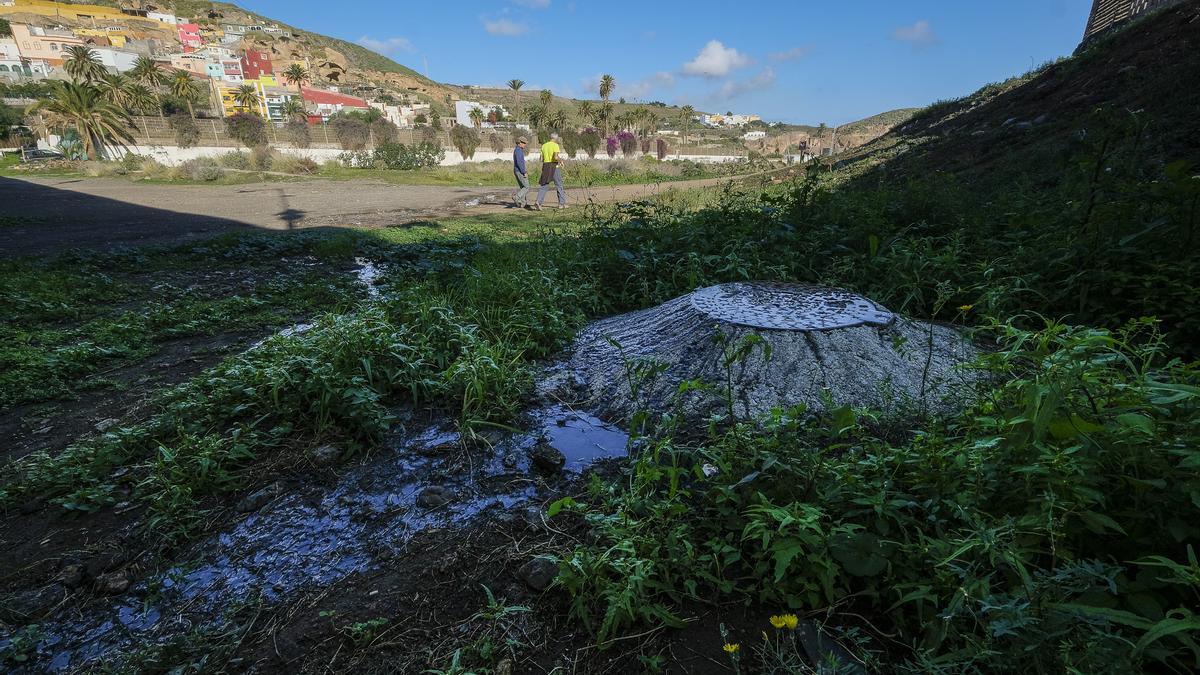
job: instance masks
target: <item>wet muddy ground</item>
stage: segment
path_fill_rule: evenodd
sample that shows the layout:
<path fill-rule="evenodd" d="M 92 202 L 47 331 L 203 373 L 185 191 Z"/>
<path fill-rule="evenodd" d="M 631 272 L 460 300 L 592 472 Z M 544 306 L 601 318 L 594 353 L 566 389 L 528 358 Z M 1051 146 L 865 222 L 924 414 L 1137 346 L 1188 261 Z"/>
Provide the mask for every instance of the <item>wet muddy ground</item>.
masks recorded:
<path fill-rule="evenodd" d="M 596 650 L 593 635 L 568 619 L 565 595 L 551 586 L 559 559 L 591 537 L 581 515 L 547 516 L 548 505 L 565 496 L 582 499 L 592 475 L 615 480 L 631 447 L 624 431 L 568 404 L 573 376 L 560 364 L 546 364 L 538 388 L 515 426 L 461 431 L 458 422 L 418 408 L 393 410 L 396 422 L 383 443 L 357 454 L 335 443 L 262 461 L 244 491 L 205 501 L 202 535 L 181 546 L 166 545 L 147 534 L 145 508 L 131 501 L 88 512 L 69 512 L 36 498 L 9 508 L 0 523 L 0 659 L 11 672 L 263 672 L 452 672 L 456 658 L 499 664 L 495 672 L 628 672 L 641 669 L 639 656 L 664 653 L 691 672 L 727 672 L 709 652 L 719 623 L 736 620 L 745 608 L 695 607 L 687 630 L 633 636 L 625 650 Z M 306 316 L 293 316 L 292 323 L 162 342 L 143 359 L 117 364 L 105 385 L 72 396 L 0 410 L 0 430 L 8 440 L 5 463 L 36 452 L 55 454 L 74 441 L 142 420 L 151 413 L 153 393 L 188 379 L 232 354 L 255 349 L 272 335 L 305 332 L 312 325 Z M 367 258 L 324 267 L 363 298 L 378 296 L 385 270 Z M 198 289 L 215 289 L 211 278 L 225 276 L 220 287 L 244 292 L 255 284 L 254 275 L 211 271 L 191 280 Z M 302 268 L 316 263 L 298 260 L 281 264 Z M 693 634 L 706 653 L 691 649 Z"/>

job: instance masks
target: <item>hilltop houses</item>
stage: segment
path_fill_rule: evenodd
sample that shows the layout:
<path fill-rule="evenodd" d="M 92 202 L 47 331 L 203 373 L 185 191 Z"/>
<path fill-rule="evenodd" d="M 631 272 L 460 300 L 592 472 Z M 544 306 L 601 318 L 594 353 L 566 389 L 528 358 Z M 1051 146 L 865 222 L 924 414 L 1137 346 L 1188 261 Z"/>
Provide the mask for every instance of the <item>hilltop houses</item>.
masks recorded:
<path fill-rule="evenodd" d="M 0 80 L 68 79 L 63 67 L 66 51 L 75 46 L 87 46 L 110 72 L 123 73 L 133 69 L 140 56 L 150 56 L 168 73 L 184 72 L 208 85 L 213 112 L 226 116 L 246 111 L 278 123 L 287 122 L 282 111 L 286 102 L 300 98 L 302 89 L 278 76 L 295 62 L 335 83 L 345 66 L 323 61 L 317 63 L 259 46 L 265 37 L 291 38 L 291 30 L 256 19 L 202 25 L 185 17 L 153 8 L 121 10 L 97 5 L 57 3 L 50 0 L 0 0 L 0 17 L 8 17 L 14 35 L 0 39 Z M 401 128 L 411 128 L 431 117 L 431 106 L 402 95 L 398 101 L 376 86 L 358 90 L 383 99 L 376 101 L 312 85 L 303 86 L 303 102 L 310 122 L 317 123 L 344 111 L 377 111 Z M 488 114 L 505 116 L 503 107 L 488 103 L 460 104 L 462 123 L 469 124 L 470 109 L 479 106 Z M 248 108 L 237 103 L 239 87 L 252 86 L 259 101 Z"/>

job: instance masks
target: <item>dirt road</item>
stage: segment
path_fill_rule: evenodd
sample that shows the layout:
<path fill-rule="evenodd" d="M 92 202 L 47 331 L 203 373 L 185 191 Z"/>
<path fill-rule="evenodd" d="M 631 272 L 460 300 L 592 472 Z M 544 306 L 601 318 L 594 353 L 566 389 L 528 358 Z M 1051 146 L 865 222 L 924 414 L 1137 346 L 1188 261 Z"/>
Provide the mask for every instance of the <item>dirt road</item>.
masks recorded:
<path fill-rule="evenodd" d="M 183 241 L 237 229 L 289 230 L 314 227 L 384 227 L 431 218 L 499 213 L 513 207 L 505 203 L 515 189 L 502 187 L 405 186 L 365 180 L 345 181 L 322 180 L 236 185 L 169 185 L 136 183 L 121 179 L 32 178 L 0 178 L 0 256 L 43 254 L 74 247 L 99 248 Z M 636 199 L 667 190 L 712 187 L 729 182 L 729 178 L 568 190 L 568 202 L 577 206 L 590 200 L 605 202 Z M 546 202 L 555 202 L 552 190 Z"/>

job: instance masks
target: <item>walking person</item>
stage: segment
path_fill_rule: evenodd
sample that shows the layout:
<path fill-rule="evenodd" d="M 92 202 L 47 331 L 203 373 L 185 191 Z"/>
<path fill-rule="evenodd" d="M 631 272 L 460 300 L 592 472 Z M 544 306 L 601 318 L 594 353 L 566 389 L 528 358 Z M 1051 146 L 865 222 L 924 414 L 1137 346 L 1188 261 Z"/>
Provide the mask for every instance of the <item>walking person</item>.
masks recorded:
<path fill-rule="evenodd" d="M 514 197 L 514 203 L 517 208 L 527 207 L 527 196 L 530 189 L 527 174 L 525 152 L 528 141 L 524 136 L 518 138 L 513 154 L 513 171 L 519 188 Z"/>
<path fill-rule="evenodd" d="M 558 133 L 552 133 L 549 141 L 541 146 L 542 165 L 539 190 L 534 208 L 540 211 L 551 181 L 556 185 L 559 209 L 567 209 L 566 195 L 561 172 L 562 152 L 558 142 L 561 138 Z"/>

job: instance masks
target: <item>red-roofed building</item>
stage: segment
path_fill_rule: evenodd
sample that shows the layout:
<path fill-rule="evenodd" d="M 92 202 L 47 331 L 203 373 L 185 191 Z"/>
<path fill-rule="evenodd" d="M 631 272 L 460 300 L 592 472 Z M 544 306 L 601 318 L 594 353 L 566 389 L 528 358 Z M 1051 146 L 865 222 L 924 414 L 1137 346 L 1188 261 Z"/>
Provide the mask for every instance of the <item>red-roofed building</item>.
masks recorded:
<path fill-rule="evenodd" d="M 274 75 L 273 63 L 268 52 L 255 50 L 246 50 L 245 54 L 241 59 L 242 70 L 245 79 L 252 80 L 256 80 L 263 75 Z"/>
<path fill-rule="evenodd" d="M 355 97 L 339 93 L 305 87 L 303 91 L 304 100 L 310 109 L 315 109 L 324 119 L 344 109 L 356 109 L 369 110 L 370 106 L 365 100 Z"/>
<path fill-rule="evenodd" d="M 203 46 L 203 42 L 198 24 L 190 23 L 180 23 L 176 25 L 178 38 L 183 47 L 185 53 L 190 52 Z"/>

